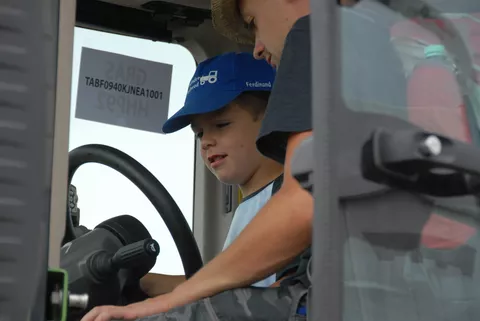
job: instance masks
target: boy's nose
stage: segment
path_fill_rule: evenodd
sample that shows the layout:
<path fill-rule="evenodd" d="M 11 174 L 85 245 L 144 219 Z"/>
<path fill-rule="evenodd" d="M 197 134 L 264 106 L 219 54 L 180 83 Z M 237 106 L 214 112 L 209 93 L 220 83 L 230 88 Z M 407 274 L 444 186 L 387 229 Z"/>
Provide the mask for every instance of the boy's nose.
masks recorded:
<path fill-rule="evenodd" d="M 204 137 L 206 136 L 202 137 L 201 143 L 202 149 L 207 150 L 208 150 L 208 148 L 215 146 L 215 139 L 212 137 Z"/>

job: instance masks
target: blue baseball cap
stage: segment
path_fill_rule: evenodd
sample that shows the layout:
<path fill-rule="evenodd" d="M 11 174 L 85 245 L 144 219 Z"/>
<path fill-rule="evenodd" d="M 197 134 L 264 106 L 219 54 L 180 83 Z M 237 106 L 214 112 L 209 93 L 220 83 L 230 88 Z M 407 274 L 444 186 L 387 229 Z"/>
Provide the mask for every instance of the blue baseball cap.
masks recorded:
<path fill-rule="evenodd" d="M 233 52 L 211 58 L 199 64 L 189 86 L 184 106 L 168 120 L 164 124 L 162 130 L 165 133 L 171 133 L 179 130 L 191 124 L 191 116 L 213 112 L 223 108 L 241 94 L 246 91 L 271 91 L 273 86 L 276 72 L 265 60 L 256 60 L 251 53 L 237 53 Z"/>

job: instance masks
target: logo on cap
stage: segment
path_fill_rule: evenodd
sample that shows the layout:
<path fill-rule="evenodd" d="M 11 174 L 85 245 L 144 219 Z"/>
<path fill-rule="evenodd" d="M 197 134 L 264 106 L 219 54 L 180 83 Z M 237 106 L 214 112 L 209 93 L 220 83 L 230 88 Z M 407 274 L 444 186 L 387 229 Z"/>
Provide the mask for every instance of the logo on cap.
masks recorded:
<path fill-rule="evenodd" d="M 207 83 L 213 84 L 217 82 L 218 78 L 218 70 L 211 70 L 207 75 L 199 76 L 195 77 L 191 80 L 189 90 L 188 88 L 188 93 L 189 93 L 194 89 L 204 85 Z"/>
<path fill-rule="evenodd" d="M 254 82 L 246 82 L 246 86 L 252 88 L 270 88 L 272 87 L 272 83 L 270 82 L 262 82 L 256 81 Z"/>

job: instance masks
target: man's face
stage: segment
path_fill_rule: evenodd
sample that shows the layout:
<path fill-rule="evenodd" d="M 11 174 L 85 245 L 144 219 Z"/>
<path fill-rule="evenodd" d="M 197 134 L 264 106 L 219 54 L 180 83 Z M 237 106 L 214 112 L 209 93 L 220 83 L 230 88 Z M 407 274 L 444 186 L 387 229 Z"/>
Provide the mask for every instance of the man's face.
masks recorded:
<path fill-rule="evenodd" d="M 275 67 L 279 64 L 282 53 L 285 40 L 288 33 L 297 19 L 304 15 L 308 14 L 308 1 L 304 0 L 239 0 L 239 9 L 245 23 L 252 32 L 254 32 L 256 40 L 254 51 L 254 56 L 258 59 L 264 59 L 269 63 Z"/>

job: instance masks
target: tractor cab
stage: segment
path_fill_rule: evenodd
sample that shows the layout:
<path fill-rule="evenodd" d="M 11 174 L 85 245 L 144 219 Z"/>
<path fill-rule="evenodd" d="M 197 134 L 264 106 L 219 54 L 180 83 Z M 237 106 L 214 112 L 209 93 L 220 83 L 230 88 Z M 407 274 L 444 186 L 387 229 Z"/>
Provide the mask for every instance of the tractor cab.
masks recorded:
<path fill-rule="evenodd" d="M 19 0 L 0 3 L 0 320 L 77 320 L 96 305 L 133 303 L 146 298 L 137 281 L 147 273 L 184 274 L 188 278 L 221 252 L 232 218 L 242 198 L 237 187 L 221 184 L 205 167 L 200 156 L 200 147 L 189 127 L 169 136 L 161 131 L 162 123 L 181 108 L 197 64 L 219 54 L 235 51 L 251 52 L 253 48 L 225 38 L 212 27 L 210 0 L 107 0 L 45 1 Z M 346 321 L 473 321 L 480 320 L 480 240 L 479 235 L 480 205 L 480 3 L 476 0 L 365 0 L 341 1 L 311 0 L 309 45 L 294 51 L 289 63 L 279 65 L 278 74 L 297 73 L 295 61 L 312 61 L 300 75 L 307 80 L 314 134 L 297 149 L 291 167 L 294 176 L 316 201 L 310 262 L 305 272 L 310 288 L 303 317 L 312 320 Z M 220 75 L 214 72 L 199 78 L 199 85 L 215 83 Z"/>

